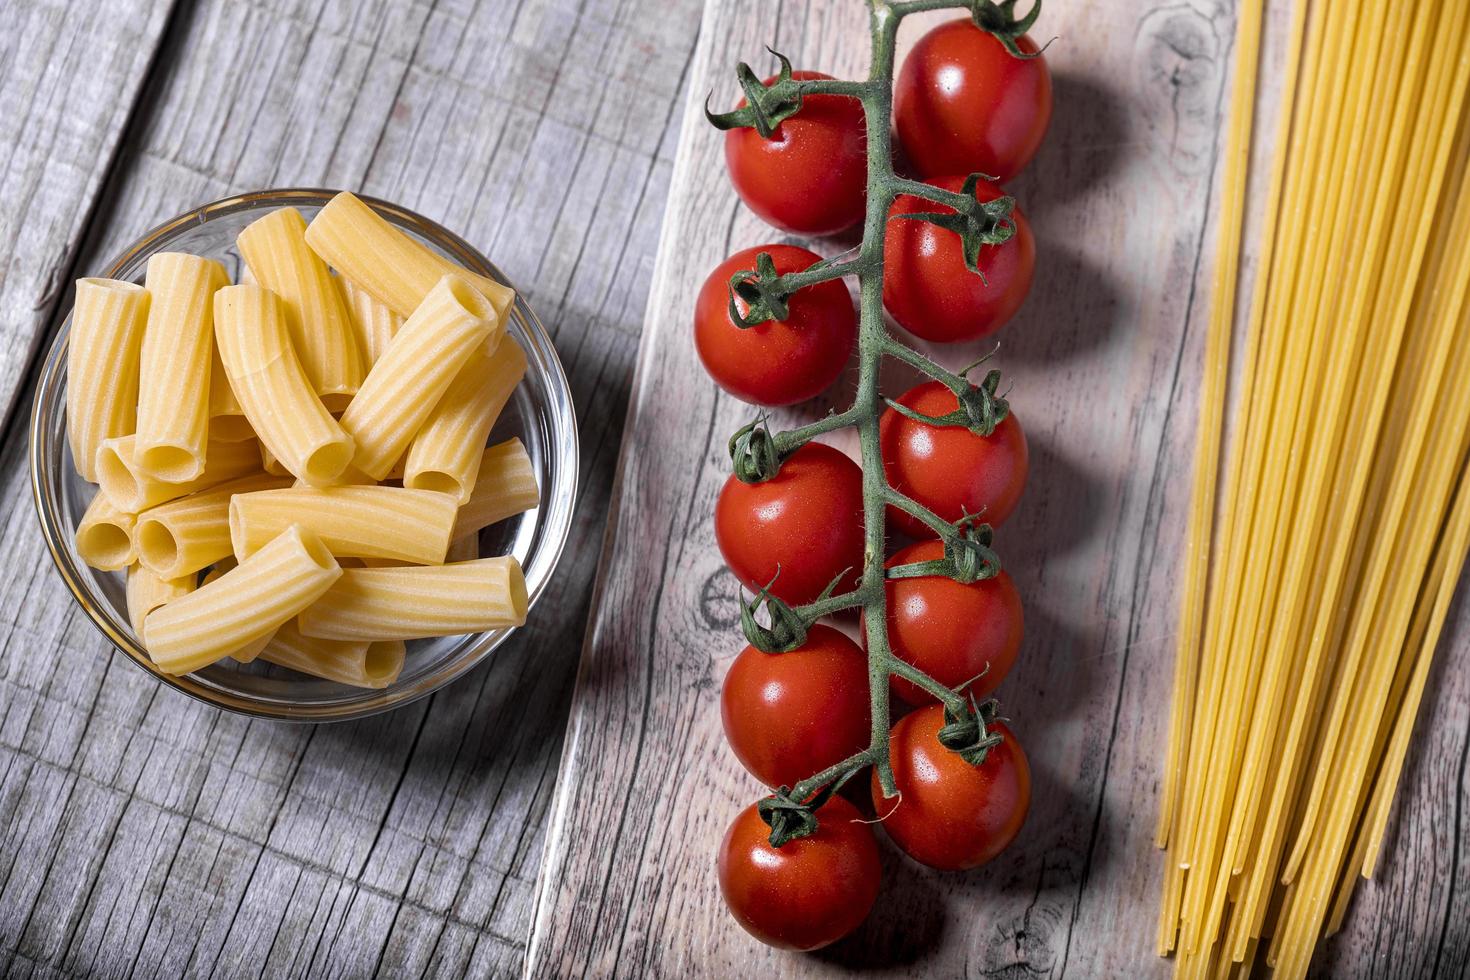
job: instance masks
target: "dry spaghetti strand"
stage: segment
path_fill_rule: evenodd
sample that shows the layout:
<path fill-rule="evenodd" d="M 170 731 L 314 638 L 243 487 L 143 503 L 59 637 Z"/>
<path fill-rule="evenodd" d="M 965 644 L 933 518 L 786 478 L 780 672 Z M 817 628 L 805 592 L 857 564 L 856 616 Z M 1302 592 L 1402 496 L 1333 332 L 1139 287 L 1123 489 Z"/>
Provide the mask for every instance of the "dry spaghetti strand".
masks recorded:
<path fill-rule="evenodd" d="M 1169 850 L 1157 939 L 1161 955 L 1177 949 L 1180 977 L 1245 977 L 1264 959 L 1283 977 L 1304 977 L 1317 942 L 1343 923 L 1356 879 L 1374 870 L 1435 648 L 1470 542 L 1470 313 L 1470 4 L 1417 0 L 1397 7 L 1401 31 L 1382 31 L 1380 8 L 1366 0 L 1297 0 L 1286 45 L 1286 76 L 1245 333 L 1240 397 L 1227 448 L 1222 434 L 1236 307 L 1256 87 L 1264 27 L 1260 1 L 1239 4 L 1236 66 L 1220 196 L 1219 241 L 1205 362 L 1169 733 L 1157 841 Z"/>

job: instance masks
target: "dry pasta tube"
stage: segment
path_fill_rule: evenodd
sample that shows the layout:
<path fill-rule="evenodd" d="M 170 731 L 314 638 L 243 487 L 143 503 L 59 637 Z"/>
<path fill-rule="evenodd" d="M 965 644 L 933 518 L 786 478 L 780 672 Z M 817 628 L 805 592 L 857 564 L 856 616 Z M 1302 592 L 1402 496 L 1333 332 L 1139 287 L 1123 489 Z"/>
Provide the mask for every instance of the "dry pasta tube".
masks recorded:
<path fill-rule="evenodd" d="M 314 531 L 334 555 L 388 559 L 425 564 L 443 562 L 458 507 L 449 496 L 431 491 L 375 486 L 347 486 L 327 488 L 272 489 L 236 495 L 229 503 L 229 532 L 235 556 L 243 561 L 294 523 Z"/>
<path fill-rule="evenodd" d="M 135 466 L 135 436 L 126 436 L 107 440 L 99 448 L 96 461 L 97 476 L 102 490 L 117 509 L 137 514 L 163 503 L 256 472 L 260 467 L 259 450 L 255 442 L 209 442 L 204 455 L 206 467 L 197 478 L 183 483 L 164 483 Z"/>
<path fill-rule="evenodd" d="M 504 322 L 515 295 L 513 290 L 486 277 L 471 273 L 398 229 L 352 193 L 342 192 L 335 196 L 313 219 L 305 234 L 307 244 L 331 266 L 401 316 L 409 318 L 445 274 L 457 274 L 466 278 L 493 304 L 497 321 Z"/>
<path fill-rule="evenodd" d="M 445 557 L 445 563 L 455 563 L 474 560 L 480 558 L 480 547 L 479 536 L 477 531 L 451 541 Z"/>
<path fill-rule="evenodd" d="M 209 430 L 210 438 L 217 441 L 242 441 L 255 438 L 256 435 L 231 387 L 216 344 L 213 350 L 209 410 Z"/>
<path fill-rule="evenodd" d="M 363 288 L 343 276 L 337 276 L 336 281 L 342 294 L 363 360 L 365 369 L 370 369 L 381 356 L 388 344 L 404 323 L 404 318 Z"/>
<path fill-rule="evenodd" d="M 376 480 L 382 480 L 398 460 L 464 364 L 495 330 L 494 314 L 487 300 L 463 277 L 446 275 L 432 290 L 394 338 L 370 372 L 357 395 L 341 416 L 341 425 L 356 441 L 356 453 L 351 464 Z"/>
<path fill-rule="evenodd" d="M 295 525 L 250 557 L 215 580 L 149 614 L 145 622 L 148 653 L 163 672 L 177 675 L 191 672 L 248 647 L 315 602 L 343 574 L 341 569 L 317 536 Z"/>
<path fill-rule="evenodd" d="M 334 586 L 300 615 L 299 626 L 304 635 L 327 639 L 356 640 L 406 639 L 471 633 L 524 624 L 529 600 L 522 571 L 516 559 L 506 556 L 446 565 L 346 570 Z"/>
<path fill-rule="evenodd" d="M 280 627 L 260 654 L 260 659 L 298 672 L 356 687 L 382 689 L 396 681 L 404 665 L 405 646 L 402 640 L 356 641 L 339 641 L 307 637 L 301 634 L 295 622 L 287 622 Z"/>
<path fill-rule="evenodd" d="M 67 429 L 75 469 L 86 481 L 95 482 L 95 453 L 104 440 L 133 433 L 136 423 L 140 351 L 149 308 L 149 292 L 137 284 L 108 279 L 86 278 L 77 281 L 75 302 L 67 345 Z"/>
<path fill-rule="evenodd" d="M 221 558 L 213 564 L 200 580 L 199 585 L 209 584 L 227 572 L 238 566 L 238 562 L 231 554 Z"/>
<path fill-rule="evenodd" d="M 268 633 L 252 641 L 242 648 L 234 651 L 229 654 L 230 659 L 243 663 L 252 663 L 269 642 L 274 634 Z M 237 566 L 237 563 L 233 557 L 226 557 L 218 561 L 203 577 L 200 581 L 200 586 L 209 584 Z"/>
<path fill-rule="evenodd" d="M 94 497 L 83 515 L 75 533 L 75 542 L 78 553 L 86 564 L 99 570 L 112 571 L 127 567 L 136 560 L 134 532 L 136 515 L 117 509 L 105 494 L 99 491 Z"/>
<path fill-rule="evenodd" d="M 292 347 L 286 326 L 285 307 L 273 293 L 259 286 L 239 285 L 220 290 L 216 298 L 216 334 L 227 377 L 261 442 L 291 474 L 313 485 L 327 484 L 341 474 L 351 460 L 354 449 L 353 440 L 323 406 L 312 387 Z"/>
<path fill-rule="evenodd" d="M 248 225 L 237 238 L 238 249 L 258 284 L 276 294 L 284 304 L 291 343 L 299 358 L 308 381 L 330 411 L 342 410 L 361 384 L 365 369 L 346 307 L 324 261 L 305 244 L 306 223 L 297 209 L 286 207 L 272 212 Z"/>
<path fill-rule="evenodd" d="M 267 633 L 248 643 L 242 648 L 229 653 L 229 658 L 242 663 L 250 663 L 257 659 L 273 637 L 274 633 Z"/>
<path fill-rule="evenodd" d="M 137 413 L 136 465 L 141 471 L 161 481 L 180 483 L 196 479 L 203 472 L 207 445 L 213 336 L 213 293 L 229 281 L 223 266 L 216 261 L 182 253 L 158 253 L 149 258 L 145 282 L 152 299 L 141 348 L 139 399 Z"/>
<path fill-rule="evenodd" d="M 476 533 L 485 527 L 538 506 L 539 493 L 531 460 L 519 438 L 513 438 L 483 450 L 473 492 L 468 500 L 461 505 L 452 536 L 456 540 Z"/>
<path fill-rule="evenodd" d="M 260 446 L 260 456 L 262 469 L 270 475 L 283 476 L 291 476 L 290 471 L 272 454 L 267 446 L 262 442 Z"/>
<path fill-rule="evenodd" d="M 352 486 L 377 486 L 378 482 L 350 465 L 329 485 L 333 487 Z M 311 485 L 297 479 L 290 485 L 296 488 L 305 488 Z"/>
<path fill-rule="evenodd" d="M 168 603 L 191 593 L 196 587 L 196 577 L 191 575 L 175 579 L 163 579 L 139 563 L 128 567 L 125 593 L 129 620 L 136 636 L 146 645 L 143 627 L 148 614 Z"/>
<path fill-rule="evenodd" d="M 516 341 L 505 337 L 491 354 L 480 348 L 461 369 L 415 437 L 406 460 L 404 486 L 448 493 L 461 505 L 469 499 L 474 488 L 486 441 L 499 415 L 526 371 L 526 356 Z"/>
<path fill-rule="evenodd" d="M 229 482 L 155 507 L 138 516 L 134 534 L 139 561 L 163 578 L 174 578 L 198 571 L 232 554 L 229 518 L 231 497 L 237 495 L 289 486 L 290 478 L 259 474 Z"/>

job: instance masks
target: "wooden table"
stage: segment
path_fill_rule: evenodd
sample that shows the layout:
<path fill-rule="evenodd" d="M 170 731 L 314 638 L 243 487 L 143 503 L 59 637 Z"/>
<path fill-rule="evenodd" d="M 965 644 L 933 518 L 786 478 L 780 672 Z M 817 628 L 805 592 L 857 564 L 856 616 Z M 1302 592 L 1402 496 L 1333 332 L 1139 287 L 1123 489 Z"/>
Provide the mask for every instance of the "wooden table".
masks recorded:
<path fill-rule="evenodd" d="M 562 0 L 395 2 L 122 0 L 109 5 L 0 0 L 0 143 L 8 156 L 0 193 L 0 403 L 4 403 L 0 522 L 0 975 L 516 975 L 528 958 L 536 975 L 820 973 L 1136 976 L 1165 970 L 1149 951 L 1159 860 L 1149 845 L 1167 692 L 1175 573 L 1212 238 L 1210 199 L 1233 27 L 1230 9 L 1202 0 L 1048 0 L 1059 104 L 1048 147 L 1015 190 L 1039 231 L 1041 281 L 1001 355 L 1033 441 L 1033 485 L 1005 540 L 1029 613 L 1024 661 L 1002 690 L 1038 771 L 1032 822 L 1020 845 L 991 869 L 963 877 L 929 876 L 887 855 L 887 910 L 851 940 L 815 958 L 770 954 L 723 918 L 711 870 L 713 847 L 731 814 L 757 792 L 721 745 L 712 706 L 725 665 L 738 647 L 732 580 L 720 569 L 707 520 L 723 467 L 722 438 L 745 411 L 704 384 L 683 333 L 693 284 L 724 253 L 774 236 L 738 206 L 722 181 L 717 140 L 690 112 L 709 88 L 729 98 L 734 60 L 760 61 L 768 40 L 812 66 L 847 74 L 864 68 L 863 16 L 853 0 Z M 34 364 L 77 276 L 96 270 L 123 242 L 184 207 L 242 190 L 293 185 L 352 187 L 403 203 L 464 232 L 519 283 L 554 335 L 578 400 L 585 479 L 567 562 L 529 629 L 462 683 L 388 717 L 319 728 L 248 721 L 165 691 L 104 644 L 57 580 L 36 529 L 23 454 Z M 1324 976 L 1460 976 L 1470 955 L 1470 835 L 1466 775 L 1470 650 L 1463 614 L 1443 655 L 1413 750 L 1382 881 L 1362 889 L 1345 934 L 1320 957 Z M 631 438 L 611 505 L 617 519 L 582 668 L 573 691 L 625 417 Z M 660 784 L 653 810 L 624 817 L 623 804 Z M 675 767 L 694 763 L 710 776 L 671 781 Z M 642 367 L 631 379 L 647 308 Z"/>

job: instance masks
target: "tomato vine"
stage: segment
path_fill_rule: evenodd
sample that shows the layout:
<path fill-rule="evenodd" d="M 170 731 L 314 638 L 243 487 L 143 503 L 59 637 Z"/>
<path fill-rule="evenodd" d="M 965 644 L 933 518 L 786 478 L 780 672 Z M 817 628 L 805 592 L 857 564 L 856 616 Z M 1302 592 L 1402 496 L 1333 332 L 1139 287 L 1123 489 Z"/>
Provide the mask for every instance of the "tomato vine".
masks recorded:
<path fill-rule="evenodd" d="M 860 446 L 865 550 L 859 584 L 851 591 L 833 595 L 838 579 L 816 601 L 792 607 L 763 588 L 741 610 L 742 628 L 751 645 L 771 654 L 801 647 L 811 626 L 820 618 L 847 609 L 862 609 L 868 661 L 871 739 L 864 749 L 762 800 L 758 810 L 771 828 L 770 844 L 777 847 L 816 832 L 818 810 L 846 780 L 870 765 L 885 798 L 896 794 L 890 751 L 890 677 L 906 679 L 941 702 L 945 714 L 938 741 L 971 765 L 979 765 L 1004 736 L 992 727 L 996 704 L 947 686 L 894 654 L 889 635 L 886 580 L 941 575 L 965 584 L 998 575 L 1001 562 L 991 547 L 992 530 L 975 515 L 950 522 L 889 484 L 880 450 L 879 419 L 886 406 L 928 426 L 960 426 L 987 437 L 1009 412 L 994 370 L 977 386 L 964 372 L 951 372 L 889 334 L 883 315 L 885 233 L 889 220 L 922 220 L 958 235 L 967 269 L 983 278 L 978 259 L 983 246 L 1004 245 L 1016 232 L 1013 197 L 978 200 L 974 189 L 987 176 L 971 173 L 957 193 L 895 173 L 891 131 L 896 32 L 905 16 L 940 9 L 968 9 L 975 25 L 994 36 L 1013 57 L 1031 57 L 1016 44 L 1039 15 L 1040 0 L 1023 16 L 1016 16 L 1016 0 L 869 0 L 872 59 L 867 79 L 794 78 L 790 61 L 775 51 L 781 70 L 768 82 L 761 82 L 747 64 L 737 67 L 745 103 L 728 113 L 705 112 L 717 128 L 752 127 L 765 139 L 800 110 L 805 96 L 840 96 L 860 102 L 866 127 L 867 192 L 861 245 L 851 253 L 794 272 L 778 273 L 768 254 L 759 256 L 753 269 L 736 272 L 729 282 L 730 322 L 744 329 L 786 317 L 788 298 L 803 288 L 852 276 L 859 283 L 859 378 L 850 407 L 794 429 L 772 432 L 764 414 L 737 431 L 728 443 L 734 474 L 741 482 L 756 483 L 774 478 L 784 460 L 819 435 L 850 427 L 857 429 Z M 879 383 L 880 367 L 886 358 L 896 359 L 948 388 L 956 397 L 957 409 L 942 416 L 929 416 L 884 398 Z M 942 558 L 885 568 L 885 511 L 890 505 L 930 528 L 943 544 Z M 898 195 L 910 195 L 943 209 L 889 215 Z"/>

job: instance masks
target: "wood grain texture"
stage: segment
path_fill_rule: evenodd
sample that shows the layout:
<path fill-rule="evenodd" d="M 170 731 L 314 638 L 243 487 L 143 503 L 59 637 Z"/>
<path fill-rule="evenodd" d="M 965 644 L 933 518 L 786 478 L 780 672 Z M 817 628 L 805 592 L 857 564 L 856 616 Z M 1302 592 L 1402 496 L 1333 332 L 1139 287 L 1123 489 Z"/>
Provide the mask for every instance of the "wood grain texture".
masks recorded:
<path fill-rule="evenodd" d="M 152 56 L 160 41 L 171 0 L 126 0 L 112 5 L 86 4 L 77 9 L 43 0 L 6 0 L 0 4 L 0 152 L 6 156 L 0 186 L 0 334 L 0 417 L 8 419 L 37 339 L 43 336 L 69 283 L 83 235 L 114 165 L 118 150 L 146 80 Z"/>
<path fill-rule="evenodd" d="M 104 644 L 61 585 L 39 540 L 26 482 L 23 435 L 12 434 L 0 459 L 0 546 L 6 555 L 0 630 L 0 975 L 36 975 L 507 976 L 520 971 L 549 805 L 672 157 L 676 110 L 701 11 L 693 0 L 662 3 L 660 17 L 641 21 L 638 0 L 543 0 L 387 2 L 207 0 L 179 5 L 159 54 L 153 96 L 133 111 L 136 130 L 92 219 L 42 240 L 34 227 L 11 269 L 64 267 L 72 242 L 86 242 L 79 269 L 96 270 L 125 242 L 182 209 L 238 191 L 276 186 L 345 186 L 393 200 L 441 221 L 487 252 L 523 290 L 553 335 L 572 383 L 583 441 L 581 499 L 566 562 L 528 629 L 452 689 L 386 717 L 322 728 L 255 722 L 202 706 L 158 686 Z M 71 109 L 44 90 L 29 107 L 44 127 L 96 129 L 80 112 L 128 108 L 129 90 L 91 76 Z M 38 3 L 34 17 L 54 30 L 57 50 L 80 45 L 93 22 Z M 50 195 L 74 210 L 106 163 L 78 163 L 74 189 Z M 42 154 L 16 159 L 15 187 L 56 180 Z M 23 372 L 27 336 L 7 334 L 0 385 Z M 138 17 L 116 48 L 146 63 L 149 49 Z M 6 185 L 1 216 L 26 203 Z"/>
<path fill-rule="evenodd" d="M 1172 644 L 1214 236 L 1212 204 L 1235 21 L 1229 3 L 1048 0 L 1042 30 L 1063 35 L 1047 54 L 1056 79 L 1056 111 L 1047 145 L 1013 190 L 1037 231 L 1038 281 L 1026 308 L 998 339 L 1012 405 L 1031 441 L 1031 483 L 1017 513 L 999 533 L 996 544 L 1026 603 L 1027 635 L 1021 659 L 998 693 L 1031 757 L 1035 789 L 1027 831 L 988 868 L 958 877 L 921 870 L 886 847 L 880 908 L 855 936 L 813 956 L 777 953 L 748 938 L 725 914 L 713 873 L 715 849 L 731 817 L 763 792 L 722 744 L 717 690 L 740 645 L 736 586 L 715 549 L 710 515 L 728 469 L 723 439 L 753 413 L 703 378 L 687 329 L 695 291 L 709 269 L 733 250 L 782 238 L 741 208 L 726 184 L 719 138 L 699 117 L 704 92 L 733 102 L 735 61 L 762 66 L 767 42 L 803 66 L 856 77 L 867 68 L 864 6 L 847 0 L 707 2 L 613 501 L 609 536 L 569 726 L 528 961 L 533 976 L 840 976 L 852 971 L 891 976 L 1163 976 L 1170 966 L 1152 953 L 1162 858 L 1152 845 L 1172 669 Z M 1413 754 L 1382 880 L 1363 888 L 1344 934 L 1328 945 L 1317 968 L 1321 976 L 1422 977 L 1463 975 L 1470 946 L 1466 770 L 1470 625 L 1463 610 L 1453 623 Z M 778 414 L 781 425 L 817 417 L 826 404 Z M 958 366 L 978 351 L 949 349 L 940 358 Z M 884 378 L 891 394 L 911 380 L 898 369 Z M 906 23 L 900 45 L 924 29 Z M 1268 108 L 1277 75 L 1261 91 Z"/>

